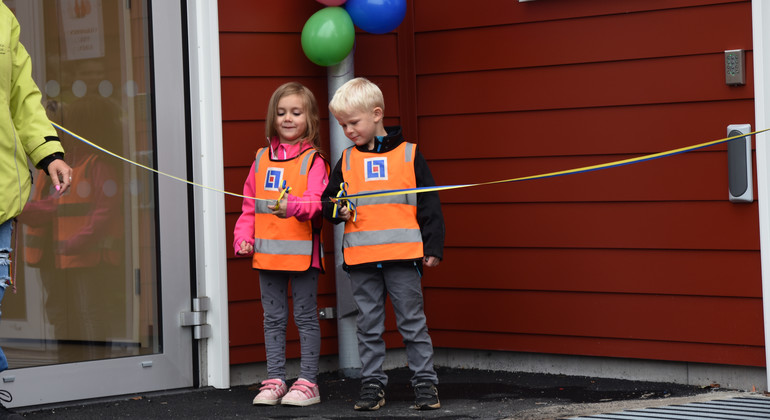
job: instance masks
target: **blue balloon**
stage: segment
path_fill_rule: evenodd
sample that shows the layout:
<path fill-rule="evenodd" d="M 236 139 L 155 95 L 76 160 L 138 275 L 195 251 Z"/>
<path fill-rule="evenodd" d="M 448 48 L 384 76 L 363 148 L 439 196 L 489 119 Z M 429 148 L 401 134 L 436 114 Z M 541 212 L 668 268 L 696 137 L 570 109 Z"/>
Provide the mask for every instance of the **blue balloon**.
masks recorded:
<path fill-rule="evenodd" d="M 404 19 L 406 12 L 406 0 L 347 0 L 344 6 L 351 18 L 354 24 L 364 31 L 376 34 L 380 34 L 389 32 L 397 28 Z"/>

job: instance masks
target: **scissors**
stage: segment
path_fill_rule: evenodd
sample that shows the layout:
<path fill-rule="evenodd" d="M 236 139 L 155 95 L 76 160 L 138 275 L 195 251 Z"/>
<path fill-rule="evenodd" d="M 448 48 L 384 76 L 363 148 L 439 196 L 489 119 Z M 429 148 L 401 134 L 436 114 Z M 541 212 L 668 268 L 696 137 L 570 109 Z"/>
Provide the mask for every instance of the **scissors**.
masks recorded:
<path fill-rule="evenodd" d="M 287 186 L 287 181 L 284 179 L 282 183 L 281 190 L 280 194 L 273 209 L 274 210 L 278 210 L 280 207 L 280 202 L 291 189 L 292 188 Z"/>
<path fill-rule="evenodd" d="M 356 222 L 357 218 L 356 204 L 346 199 L 347 195 L 347 182 L 342 182 L 340 185 L 340 190 L 337 194 L 333 210 L 332 217 L 337 218 L 338 204 L 340 201 L 344 201 L 343 206 L 348 206 L 353 214 L 353 221 Z"/>

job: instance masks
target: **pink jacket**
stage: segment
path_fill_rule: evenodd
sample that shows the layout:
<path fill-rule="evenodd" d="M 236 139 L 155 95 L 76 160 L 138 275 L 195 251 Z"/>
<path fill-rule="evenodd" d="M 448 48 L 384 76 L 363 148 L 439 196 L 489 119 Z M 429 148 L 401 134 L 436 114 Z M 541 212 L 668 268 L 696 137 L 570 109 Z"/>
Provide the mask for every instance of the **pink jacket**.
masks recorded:
<path fill-rule="evenodd" d="M 301 198 L 287 193 L 287 216 L 296 218 L 300 221 L 312 220 L 314 226 L 320 226 L 323 218 L 321 212 L 322 206 L 320 201 L 322 193 L 328 183 L 328 176 L 324 162 L 320 159 L 315 159 L 309 171 L 307 189 Z M 233 247 L 236 254 L 240 249 L 240 243 L 245 241 L 253 246 L 254 242 L 254 229 L 255 199 L 243 199 L 242 213 L 236 223 L 234 230 L 234 240 Z M 297 156 L 303 151 L 313 146 L 304 141 L 293 145 L 281 144 L 277 138 L 272 138 L 271 143 L 271 155 L 272 159 L 286 160 Z M 243 196 L 255 197 L 255 163 L 252 163 L 249 173 L 244 184 Z M 319 253 L 314 253 L 311 267 L 320 269 L 321 265 Z M 320 234 L 315 234 L 314 239 L 314 249 L 320 249 Z"/>

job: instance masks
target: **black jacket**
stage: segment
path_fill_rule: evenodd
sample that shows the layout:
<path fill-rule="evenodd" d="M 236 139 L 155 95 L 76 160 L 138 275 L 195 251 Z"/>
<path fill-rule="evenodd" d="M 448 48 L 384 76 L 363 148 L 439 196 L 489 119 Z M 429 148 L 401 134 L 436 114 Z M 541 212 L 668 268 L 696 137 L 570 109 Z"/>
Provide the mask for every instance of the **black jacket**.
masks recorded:
<path fill-rule="evenodd" d="M 417 193 L 417 220 L 421 231 L 425 256 L 431 256 L 443 258 L 443 248 L 445 232 L 444 222 L 438 192 Z M 329 177 L 329 183 L 322 196 L 323 206 L 323 214 L 326 219 L 336 224 L 344 221 L 341 219 L 332 217 L 334 203 L 330 201 L 330 197 L 336 197 L 343 179 L 340 160 L 338 161 Z M 377 154 L 389 151 L 406 141 L 402 135 L 400 126 L 386 127 L 387 135 L 380 141 L 376 138 L 374 150 L 366 150 L 361 147 L 357 147 L 360 152 Z M 427 163 L 418 149 L 414 162 L 417 187 L 424 187 L 435 186 L 434 180 L 428 167 Z"/>

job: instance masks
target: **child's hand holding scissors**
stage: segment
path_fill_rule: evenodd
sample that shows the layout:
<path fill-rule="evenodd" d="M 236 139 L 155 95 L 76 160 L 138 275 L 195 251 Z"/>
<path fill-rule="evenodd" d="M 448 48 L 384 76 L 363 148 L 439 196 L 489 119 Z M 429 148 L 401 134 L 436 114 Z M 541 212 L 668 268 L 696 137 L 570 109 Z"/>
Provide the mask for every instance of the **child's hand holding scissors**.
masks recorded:
<path fill-rule="evenodd" d="M 275 204 L 272 208 L 272 213 L 280 218 L 287 218 L 287 199 L 286 197 L 291 189 L 287 184 L 285 178 L 282 183 L 281 191 L 279 196 Z"/>
<path fill-rule="evenodd" d="M 351 212 L 349 209 L 347 204 L 344 204 L 339 206 L 337 213 L 337 217 L 344 220 L 344 221 L 348 221 L 351 217 Z"/>
<path fill-rule="evenodd" d="M 286 198 L 282 198 L 277 201 L 274 207 L 272 207 L 272 214 L 275 215 L 280 218 L 286 218 L 287 216 L 287 200 Z"/>

